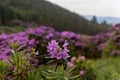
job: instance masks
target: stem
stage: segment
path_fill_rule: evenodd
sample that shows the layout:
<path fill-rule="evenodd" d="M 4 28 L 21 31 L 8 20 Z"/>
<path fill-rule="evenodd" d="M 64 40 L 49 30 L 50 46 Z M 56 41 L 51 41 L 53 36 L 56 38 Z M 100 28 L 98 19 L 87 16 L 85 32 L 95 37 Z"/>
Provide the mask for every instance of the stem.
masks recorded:
<path fill-rule="evenodd" d="M 81 75 L 77 75 L 75 76 L 74 76 L 68 79 L 75 79 L 79 77 Z"/>
<path fill-rule="evenodd" d="M 57 70 L 58 64 L 58 60 L 55 67 L 55 72 Z"/>

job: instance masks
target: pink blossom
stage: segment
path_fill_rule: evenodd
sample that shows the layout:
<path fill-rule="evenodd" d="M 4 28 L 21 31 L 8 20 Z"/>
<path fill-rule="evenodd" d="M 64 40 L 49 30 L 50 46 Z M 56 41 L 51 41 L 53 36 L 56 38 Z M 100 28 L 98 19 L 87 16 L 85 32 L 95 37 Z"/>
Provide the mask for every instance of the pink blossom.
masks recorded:
<path fill-rule="evenodd" d="M 50 57 L 52 58 L 56 58 L 57 60 L 64 59 L 65 60 L 69 57 L 68 52 L 69 52 L 68 47 L 67 49 L 68 44 L 65 40 L 65 42 L 61 48 L 59 44 L 56 40 L 51 40 L 50 44 L 49 42 L 47 47 Z"/>
<path fill-rule="evenodd" d="M 67 62 L 67 66 L 69 67 L 73 67 L 74 63 L 73 65 L 73 62 Z"/>
<path fill-rule="evenodd" d="M 85 71 L 84 70 L 80 70 L 80 75 L 84 75 L 85 73 Z"/>
<path fill-rule="evenodd" d="M 76 59 L 76 57 L 72 57 L 71 60 L 73 63 Z"/>
<path fill-rule="evenodd" d="M 85 60 L 85 56 L 80 56 L 81 61 L 82 60 Z"/>

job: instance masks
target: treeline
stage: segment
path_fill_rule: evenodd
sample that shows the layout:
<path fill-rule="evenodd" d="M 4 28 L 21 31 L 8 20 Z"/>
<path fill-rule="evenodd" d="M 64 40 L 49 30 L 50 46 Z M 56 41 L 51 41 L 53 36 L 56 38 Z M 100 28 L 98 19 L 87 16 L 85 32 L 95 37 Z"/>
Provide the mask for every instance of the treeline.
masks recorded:
<path fill-rule="evenodd" d="M 16 25 L 27 26 L 35 24 L 40 25 L 45 25 L 54 27 L 56 30 L 60 31 L 65 30 L 72 31 L 77 33 L 88 34 L 96 34 L 100 32 L 106 32 L 108 29 L 108 25 L 103 25 L 96 23 L 91 22 L 78 15 L 75 13 L 69 11 L 56 5 L 44 0 L 0 0 L 0 25 L 7 25 L 12 26 Z"/>

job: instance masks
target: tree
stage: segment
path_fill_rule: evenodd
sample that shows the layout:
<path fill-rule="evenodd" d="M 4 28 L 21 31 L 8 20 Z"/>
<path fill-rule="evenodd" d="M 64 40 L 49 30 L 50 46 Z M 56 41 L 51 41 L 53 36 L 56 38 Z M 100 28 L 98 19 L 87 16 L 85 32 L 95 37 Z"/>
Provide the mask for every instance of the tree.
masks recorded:
<path fill-rule="evenodd" d="M 106 25 L 107 25 L 107 21 L 105 19 L 102 23 L 101 21 L 101 24 Z"/>
<path fill-rule="evenodd" d="M 97 23 L 97 19 L 96 16 L 92 16 L 94 17 L 90 20 L 92 21 L 90 22 Z"/>

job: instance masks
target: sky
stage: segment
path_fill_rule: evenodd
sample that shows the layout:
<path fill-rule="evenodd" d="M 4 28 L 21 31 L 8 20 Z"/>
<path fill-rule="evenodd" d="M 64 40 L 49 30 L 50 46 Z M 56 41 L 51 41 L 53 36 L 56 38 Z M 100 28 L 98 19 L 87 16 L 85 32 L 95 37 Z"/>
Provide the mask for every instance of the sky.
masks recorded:
<path fill-rule="evenodd" d="M 49 1 L 60 6 L 69 10 L 73 12 L 77 13 L 81 15 L 91 15 L 100 16 L 104 16 L 119 17 L 120 19 L 120 0 L 46 0 Z"/>

